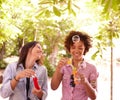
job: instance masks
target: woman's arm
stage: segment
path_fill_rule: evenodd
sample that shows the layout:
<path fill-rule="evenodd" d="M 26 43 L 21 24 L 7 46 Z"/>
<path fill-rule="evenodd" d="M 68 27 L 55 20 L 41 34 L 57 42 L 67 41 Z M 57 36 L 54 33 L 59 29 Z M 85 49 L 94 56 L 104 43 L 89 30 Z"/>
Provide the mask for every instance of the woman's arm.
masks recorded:
<path fill-rule="evenodd" d="M 5 70 L 4 71 L 3 76 L 3 80 L 2 85 L 0 89 L 1 96 L 4 98 L 6 98 L 10 96 L 13 92 L 12 88 L 11 87 L 10 81 L 11 81 L 13 77 L 12 78 L 12 74 L 16 73 L 13 71 L 15 66 L 17 65 L 14 63 L 11 64 L 9 64 L 7 65 Z M 13 81 L 16 83 L 14 79 Z"/>
<path fill-rule="evenodd" d="M 94 86 L 93 86 L 89 83 L 87 79 L 84 80 L 86 80 L 84 84 L 85 89 L 89 97 L 93 100 L 95 100 L 97 97 L 97 90 L 96 92 L 97 81 L 95 80 L 93 81 L 94 83 L 93 82 Z"/>
<path fill-rule="evenodd" d="M 63 67 L 67 64 L 68 58 L 62 58 L 58 63 L 58 64 L 56 68 L 56 70 L 53 75 L 51 82 L 51 88 L 54 90 L 56 90 L 59 86 L 62 80 L 63 76 L 63 74 L 61 72 L 62 67 Z"/>
<path fill-rule="evenodd" d="M 89 80 L 86 78 L 84 74 L 79 74 L 80 76 L 80 80 L 81 78 L 80 83 L 84 85 L 87 95 L 93 100 L 95 100 L 97 97 L 97 83 L 98 73 L 95 67 L 94 66 L 90 75 Z"/>
<path fill-rule="evenodd" d="M 20 79 L 24 78 L 28 78 L 32 77 L 35 73 L 32 69 L 26 69 L 24 70 L 19 72 L 10 82 L 12 90 L 14 90 Z"/>
<path fill-rule="evenodd" d="M 14 90 L 19 81 L 19 79 L 15 76 L 10 82 L 12 90 Z"/>
<path fill-rule="evenodd" d="M 51 88 L 54 90 L 56 90 L 59 86 L 62 79 L 62 75 L 63 76 L 61 72 L 60 74 L 60 68 L 58 67 L 57 66 L 56 70 L 53 75 L 51 82 Z"/>

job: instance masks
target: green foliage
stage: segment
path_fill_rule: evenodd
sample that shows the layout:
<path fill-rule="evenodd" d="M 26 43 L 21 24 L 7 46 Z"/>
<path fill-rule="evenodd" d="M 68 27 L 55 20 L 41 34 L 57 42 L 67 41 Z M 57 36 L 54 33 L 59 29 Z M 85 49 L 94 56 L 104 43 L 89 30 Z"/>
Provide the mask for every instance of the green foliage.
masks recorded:
<path fill-rule="evenodd" d="M 54 12 L 56 16 L 61 16 L 61 13 L 57 7 L 53 6 L 53 12 Z"/>
<path fill-rule="evenodd" d="M 120 9 L 120 1 L 118 0 L 94 0 L 92 1 L 97 2 L 104 6 L 104 10 L 103 11 L 106 15 L 106 13 L 109 14 L 111 10 L 111 9 L 117 11 Z"/>
<path fill-rule="evenodd" d="M 48 72 L 48 76 L 51 77 L 52 77 L 55 70 L 55 67 L 51 64 L 47 58 L 45 58 L 44 64 L 46 67 Z"/>
<path fill-rule="evenodd" d="M 90 2 L 87 2 L 87 4 L 82 5 L 84 3 L 78 0 L 39 0 L 35 3 L 36 0 L 2 0 L 0 3 L 0 48 L 2 47 L 4 42 L 6 42 L 5 53 L 3 57 L 5 57 L 13 55 L 18 55 L 18 52 L 21 46 L 25 44 L 26 42 L 31 41 L 37 40 L 38 41 L 42 44 L 45 55 L 46 53 L 45 59 L 47 59 L 45 63 L 47 66 L 48 64 L 48 68 L 50 75 L 48 76 L 51 76 L 54 69 L 50 69 L 55 65 L 57 61 L 61 56 L 63 52 L 62 51 L 64 48 L 64 38 L 69 31 L 72 30 L 81 30 L 83 26 L 84 27 L 87 26 L 88 28 L 86 29 L 89 33 L 89 27 L 88 26 L 92 26 L 94 24 L 96 25 L 97 22 L 104 22 L 106 19 L 106 17 L 100 15 L 101 10 L 98 10 L 97 5 Z M 105 23 L 101 24 L 103 26 L 99 28 L 99 32 L 95 35 L 95 41 L 96 41 L 94 45 L 98 48 L 92 58 L 93 58 L 94 60 L 97 55 L 102 56 L 102 52 L 106 49 L 105 47 L 114 45 L 109 41 L 112 39 L 111 36 L 115 38 L 119 38 L 119 28 L 120 22 L 119 20 L 115 21 L 112 20 L 112 27 Z M 117 14 L 113 13 L 112 12 L 113 16 L 119 16 L 119 3 L 112 0 L 112 5 L 114 5 L 113 9 L 117 9 L 118 13 Z M 105 5 L 106 10 L 109 6 L 110 8 L 111 0 L 108 3 L 106 7 L 106 3 L 105 0 L 99 0 Z M 50 59 L 51 56 L 55 58 L 54 62 L 51 62 Z M 110 19 L 110 13 L 107 20 Z M 88 8 L 86 10 L 85 7 L 87 5 Z M 102 20 L 98 19 L 102 17 Z M 55 56 L 52 56 L 52 54 L 55 54 Z M 118 4 L 118 6 L 114 6 Z M 112 9 L 110 12 L 113 11 Z M 113 23 L 116 22 L 118 23 Z M 95 26 L 94 29 L 96 28 Z"/>
<path fill-rule="evenodd" d="M 6 69 L 4 68 L 8 65 L 7 64 L 4 60 L 0 60 L 0 69 Z"/>
<path fill-rule="evenodd" d="M 120 18 L 120 14 L 119 14 L 115 12 L 112 13 L 111 11 L 111 15 L 109 20 L 107 21 L 104 22 L 106 23 L 101 24 L 101 27 L 99 27 L 99 34 L 96 34 L 94 37 L 94 42 L 95 40 L 94 44 L 97 49 L 95 53 L 93 54 L 91 58 L 95 60 L 96 57 L 99 56 L 102 58 L 103 56 L 104 50 L 105 52 L 108 47 L 109 47 L 113 48 L 115 43 L 114 44 L 114 40 L 119 39 L 120 37 L 120 33 L 119 35 L 120 29 L 120 20 L 119 22 Z M 116 15 L 117 15 L 117 17 L 113 17 Z"/>
<path fill-rule="evenodd" d="M 3 57 L 8 57 L 12 55 L 18 55 L 19 51 L 19 50 L 26 42 L 35 40 L 40 41 L 43 46 L 44 52 L 47 54 L 46 59 L 49 59 L 49 56 L 54 52 L 57 47 L 63 43 L 64 36 L 67 31 L 70 30 L 73 24 L 72 20 L 69 18 L 64 17 L 64 14 L 65 16 L 68 9 L 67 8 L 67 4 L 66 0 L 41 0 L 36 2 L 33 0 L 13 0 L 7 1 L 9 0 L 5 0 L 0 3 L 0 47 L 1 48 L 4 42 L 6 43 L 5 48 L 5 53 Z M 53 66 L 51 62 L 47 60 L 45 63 L 46 64 L 47 62 L 48 67 L 50 76 L 52 75 L 52 70 L 49 66 Z M 51 65 L 48 64 L 51 63 Z M 62 49 L 61 47 L 60 50 Z M 3 59 L 5 58 L 0 58 Z"/>

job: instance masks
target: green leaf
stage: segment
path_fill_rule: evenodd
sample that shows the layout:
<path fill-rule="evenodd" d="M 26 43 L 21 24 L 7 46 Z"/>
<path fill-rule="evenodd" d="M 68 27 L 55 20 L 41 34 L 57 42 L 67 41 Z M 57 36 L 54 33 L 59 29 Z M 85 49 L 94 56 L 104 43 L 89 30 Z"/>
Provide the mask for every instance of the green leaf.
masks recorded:
<path fill-rule="evenodd" d="M 72 13 L 75 17 L 76 15 L 76 14 L 74 10 L 72 8 Z"/>
<path fill-rule="evenodd" d="M 68 9 L 71 10 L 71 0 L 69 0 L 68 3 Z"/>
<path fill-rule="evenodd" d="M 109 9 L 111 5 L 111 0 L 108 0 L 108 1 L 105 6 L 104 9 L 104 10 L 106 13 Z"/>
<path fill-rule="evenodd" d="M 34 17 L 39 18 L 43 15 L 44 15 L 45 11 L 42 11 L 40 12 Z"/>
<path fill-rule="evenodd" d="M 48 17 L 50 17 L 50 11 L 48 10 L 46 10 L 45 15 Z"/>
<path fill-rule="evenodd" d="M 95 58 L 96 58 L 98 53 L 100 52 L 98 51 L 96 51 L 91 57 L 91 59 L 95 60 Z"/>
<path fill-rule="evenodd" d="M 101 4 L 104 4 L 106 0 L 101 0 Z"/>
<path fill-rule="evenodd" d="M 93 0 L 93 2 L 96 2 L 96 0 Z"/>
<path fill-rule="evenodd" d="M 70 14 L 72 11 L 72 5 L 71 7 L 72 3 L 71 5 L 71 0 L 69 0 L 68 3 L 68 10 Z"/>
<path fill-rule="evenodd" d="M 61 16 L 61 13 L 57 7 L 53 6 L 53 11 L 56 16 Z"/>

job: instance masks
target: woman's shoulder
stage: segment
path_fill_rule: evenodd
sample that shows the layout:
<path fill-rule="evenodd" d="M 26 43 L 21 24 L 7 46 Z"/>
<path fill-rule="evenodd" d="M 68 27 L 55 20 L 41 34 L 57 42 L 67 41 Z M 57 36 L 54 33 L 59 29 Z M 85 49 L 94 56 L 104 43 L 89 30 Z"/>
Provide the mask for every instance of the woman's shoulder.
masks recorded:
<path fill-rule="evenodd" d="M 86 66 L 92 70 L 96 70 L 97 69 L 95 65 L 96 64 L 88 63 L 90 62 L 86 62 Z"/>
<path fill-rule="evenodd" d="M 47 69 L 45 65 L 40 65 L 41 68 L 46 69 Z"/>
<path fill-rule="evenodd" d="M 45 65 L 38 65 L 37 69 L 40 70 L 45 70 L 46 72 L 47 69 Z"/>
<path fill-rule="evenodd" d="M 47 75 L 47 68 L 43 65 L 39 65 L 36 70 L 36 74 L 37 72 L 40 76 L 43 75 L 41 76 Z"/>
<path fill-rule="evenodd" d="M 17 61 L 13 62 L 8 64 L 9 65 L 17 65 Z"/>
<path fill-rule="evenodd" d="M 17 64 L 17 62 L 11 62 L 13 63 L 9 63 L 6 68 L 16 68 Z"/>
<path fill-rule="evenodd" d="M 17 64 L 17 62 L 11 62 L 13 63 L 9 63 L 6 67 L 4 71 L 4 73 L 9 74 L 12 72 L 15 72 Z"/>

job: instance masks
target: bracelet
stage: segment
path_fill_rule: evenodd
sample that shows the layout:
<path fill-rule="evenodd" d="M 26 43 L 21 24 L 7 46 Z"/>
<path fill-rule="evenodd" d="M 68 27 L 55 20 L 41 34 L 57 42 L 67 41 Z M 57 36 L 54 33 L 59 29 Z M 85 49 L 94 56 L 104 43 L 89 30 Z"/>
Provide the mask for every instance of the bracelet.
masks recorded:
<path fill-rule="evenodd" d="M 17 80 L 17 82 L 20 81 L 16 79 L 16 75 L 14 78 L 16 82 Z"/>

